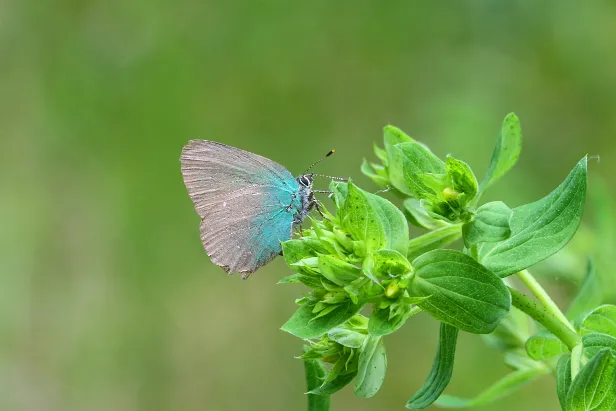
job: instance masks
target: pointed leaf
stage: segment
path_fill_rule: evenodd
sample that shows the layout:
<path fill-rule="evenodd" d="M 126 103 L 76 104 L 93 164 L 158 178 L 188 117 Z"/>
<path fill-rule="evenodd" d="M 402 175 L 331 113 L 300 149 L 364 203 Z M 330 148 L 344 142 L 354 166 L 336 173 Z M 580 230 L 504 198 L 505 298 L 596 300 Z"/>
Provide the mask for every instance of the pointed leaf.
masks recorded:
<path fill-rule="evenodd" d="M 353 265 L 339 259 L 331 255 L 320 255 L 318 258 L 318 264 L 321 275 L 338 286 L 345 286 L 358 279 L 361 275 L 361 269 Z"/>
<path fill-rule="evenodd" d="M 571 374 L 571 354 L 564 354 L 558 360 L 555 372 L 557 389 L 557 395 L 562 409 L 565 409 L 567 396 L 571 383 L 572 379 Z"/>
<path fill-rule="evenodd" d="M 301 283 L 311 288 L 320 288 L 322 284 L 320 278 L 312 275 L 307 275 L 299 273 L 296 273 L 283 278 L 276 283 L 279 284 L 288 284 Z"/>
<path fill-rule="evenodd" d="M 446 167 L 447 173 L 452 182 L 453 187 L 452 188 L 458 192 L 466 194 L 467 202 L 473 199 L 478 194 L 478 183 L 476 178 L 470 167 L 464 162 L 455 158 L 448 156 L 446 160 Z"/>
<path fill-rule="evenodd" d="M 332 191 L 332 196 L 337 209 L 337 216 L 339 219 L 343 219 L 344 215 L 342 214 L 342 210 L 348 194 L 348 186 L 346 182 L 337 181 L 332 179 L 329 186 L 329 190 Z"/>
<path fill-rule="evenodd" d="M 400 143 L 405 143 L 414 142 L 414 140 L 403 132 L 403 131 L 392 125 L 384 126 L 383 133 L 384 131 L 384 143 L 385 151 L 390 158 L 391 156 L 392 147 Z M 382 156 L 382 152 L 378 152 L 377 153 L 375 149 L 375 154 L 380 157 Z"/>
<path fill-rule="evenodd" d="M 310 391 L 309 393 L 321 396 L 328 396 L 333 394 L 337 392 L 343 388 L 351 382 L 355 377 L 357 373 L 356 371 L 352 372 L 353 373 L 340 374 L 331 381 L 327 381 L 322 385 Z"/>
<path fill-rule="evenodd" d="M 436 401 L 448 385 L 452 375 L 454 363 L 458 332 L 457 328 L 441 322 L 439 341 L 439 346 L 430 372 L 422 387 L 407 401 L 406 408 L 411 409 L 422 409 L 427 407 Z"/>
<path fill-rule="evenodd" d="M 520 154 L 522 146 L 522 134 L 519 119 L 514 113 L 510 113 L 505 118 L 502 124 L 501 128 L 487 173 L 480 186 L 481 193 L 488 187 L 499 179 L 515 165 Z"/>
<path fill-rule="evenodd" d="M 335 327 L 348 320 L 360 310 L 363 305 L 352 304 L 349 300 L 338 305 L 330 312 L 325 315 L 321 315 L 313 312 L 315 307 L 315 303 L 304 303 L 280 329 L 301 338 L 306 339 L 319 337 Z"/>
<path fill-rule="evenodd" d="M 431 152 L 426 146 L 413 140 L 414 141 L 399 143 L 388 149 L 389 161 L 388 171 L 391 184 L 401 192 L 409 196 L 413 196 L 417 198 L 423 198 L 427 195 L 433 195 L 435 191 L 427 187 L 422 179 L 422 175 L 430 173 L 435 174 L 443 174 L 446 172 L 445 163 Z"/>
<path fill-rule="evenodd" d="M 420 200 L 413 198 L 407 198 L 403 203 L 407 218 L 408 221 L 415 226 L 429 230 L 434 230 L 448 226 L 450 224 L 441 219 L 436 219 L 430 216 L 428 212 L 422 206 Z"/>
<path fill-rule="evenodd" d="M 289 240 L 282 243 L 282 250 L 284 257 L 285 261 L 287 265 L 291 265 L 305 258 L 315 256 L 314 250 L 308 242 L 303 240 Z"/>
<path fill-rule="evenodd" d="M 385 187 L 389 185 L 389 180 L 383 174 L 385 173 L 385 169 L 381 166 L 374 164 L 369 163 L 365 158 L 362 163 L 361 168 L 362 173 L 368 177 L 380 186 Z"/>
<path fill-rule="evenodd" d="M 581 370 L 572 383 L 567 395 L 567 411 L 613 411 L 616 407 L 616 359 L 610 349 L 604 348 L 597 353 Z"/>
<path fill-rule="evenodd" d="M 374 308 L 373 312 L 369 319 L 368 328 L 370 335 L 375 336 L 382 336 L 390 334 L 394 332 L 402 326 L 414 313 L 408 306 L 401 315 L 390 318 L 390 307 L 383 309 Z"/>
<path fill-rule="evenodd" d="M 348 187 L 348 193 L 341 212 L 344 217 L 342 222 L 343 226 L 355 239 L 364 242 L 367 253 L 383 248 L 388 248 L 406 253 L 406 244 L 408 240 L 408 226 L 405 218 L 401 211 L 391 203 L 383 198 L 366 192 L 349 182 Z"/>
<path fill-rule="evenodd" d="M 387 155 L 387 151 L 378 147 L 375 142 L 373 145 L 373 149 L 376 156 L 382 161 L 384 166 L 387 166 L 387 160 L 388 156 Z M 403 141 L 399 141 L 397 142 L 402 142 Z"/>
<path fill-rule="evenodd" d="M 364 342 L 368 335 L 356 331 L 343 328 L 333 328 L 328 333 L 328 337 L 332 340 L 344 346 L 352 348 L 360 348 Z"/>
<path fill-rule="evenodd" d="M 574 168 L 562 184 L 547 196 L 536 202 L 513 209 L 513 214 L 510 221 L 511 235 L 507 240 L 493 243 L 483 243 L 478 248 L 479 261 L 488 268 L 501 277 L 505 277 L 529 267 L 552 255 L 566 245 L 577 230 L 583 213 L 586 189 L 587 160 L 585 156 Z"/>

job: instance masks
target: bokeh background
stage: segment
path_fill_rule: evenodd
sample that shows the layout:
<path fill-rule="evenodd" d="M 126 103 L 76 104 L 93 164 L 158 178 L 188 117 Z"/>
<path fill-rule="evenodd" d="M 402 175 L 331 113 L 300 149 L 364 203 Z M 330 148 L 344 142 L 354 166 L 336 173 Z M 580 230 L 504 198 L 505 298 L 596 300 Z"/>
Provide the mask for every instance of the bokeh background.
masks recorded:
<path fill-rule="evenodd" d="M 601 176 L 612 196 L 616 166 L 616 3 L 611 1 L 385 2 L 356 0 L 339 2 L 103 0 L 0 0 L 0 410 L 13 411 L 189 411 L 304 410 L 304 384 L 300 341 L 278 329 L 295 309 L 293 301 L 305 290 L 300 286 L 275 284 L 290 272 L 279 259 L 245 281 L 227 276 L 206 257 L 199 240 L 197 217 L 182 182 L 178 158 L 182 147 L 191 138 L 212 139 L 264 155 L 299 173 L 333 147 L 338 153 L 317 167 L 319 172 L 352 177 L 367 189 L 377 190 L 358 170 L 363 157 L 372 158 L 372 144 L 381 140 L 382 125 L 393 124 L 428 144 L 439 156 L 451 153 L 471 164 L 479 176 L 486 170 L 497 131 L 504 115 L 514 110 L 521 119 L 526 142 L 518 167 L 490 191 L 485 200 L 500 198 L 513 207 L 537 199 L 553 189 L 585 153 L 601 155 L 601 162 L 590 162 L 590 184 Z M 356 399 L 348 388 L 334 397 L 332 410 L 399 410 L 427 375 L 434 353 L 439 324 L 421 315 L 386 340 L 390 365 L 383 389 L 371 400 Z M 447 393 L 474 395 L 507 372 L 499 352 L 487 347 L 480 337 L 462 335 L 453 379 Z M 556 264 L 565 273 L 545 280 L 564 305 L 569 297 L 593 237 L 593 222 L 586 218 L 582 240 Z M 553 380 L 547 377 L 484 410 L 558 410 Z"/>

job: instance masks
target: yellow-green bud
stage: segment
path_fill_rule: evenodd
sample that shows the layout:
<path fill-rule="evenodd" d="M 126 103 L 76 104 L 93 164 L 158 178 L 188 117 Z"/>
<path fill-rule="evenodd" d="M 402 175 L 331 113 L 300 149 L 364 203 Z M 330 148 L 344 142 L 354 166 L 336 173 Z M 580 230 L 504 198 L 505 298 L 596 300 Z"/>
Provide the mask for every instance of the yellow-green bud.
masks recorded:
<path fill-rule="evenodd" d="M 459 192 L 450 187 L 446 187 L 442 192 L 443 197 L 446 201 L 450 201 L 457 200 L 460 194 Z"/>

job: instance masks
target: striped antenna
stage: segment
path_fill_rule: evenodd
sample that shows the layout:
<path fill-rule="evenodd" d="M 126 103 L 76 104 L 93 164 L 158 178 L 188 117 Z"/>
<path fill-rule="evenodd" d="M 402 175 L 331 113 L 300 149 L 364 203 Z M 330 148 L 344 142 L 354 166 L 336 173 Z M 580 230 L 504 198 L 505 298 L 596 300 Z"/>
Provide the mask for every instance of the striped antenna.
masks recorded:
<path fill-rule="evenodd" d="M 323 157 L 308 167 L 303 174 L 305 174 L 315 166 L 326 158 L 332 155 L 335 151 L 336 150 L 332 149 Z"/>
<path fill-rule="evenodd" d="M 314 174 L 314 173 L 311 175 L 319 177 L 327 178 L 338 181 L 342 181 L 347 182 L 348 180 L 348 178 L 335 177 L 333 176 L 318 174 Z"/>

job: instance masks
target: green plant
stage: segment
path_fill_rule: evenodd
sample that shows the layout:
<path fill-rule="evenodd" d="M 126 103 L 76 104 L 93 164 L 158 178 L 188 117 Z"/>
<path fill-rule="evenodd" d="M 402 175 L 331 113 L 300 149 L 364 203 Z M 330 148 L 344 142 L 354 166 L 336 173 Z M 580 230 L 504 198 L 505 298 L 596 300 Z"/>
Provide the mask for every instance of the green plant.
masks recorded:
<path fill-rule="evenodd" d="M 522 135 L 518 118 L 513 114 L 505 116 L 487 174 L 479 184 L 469 165 L 449 155 L 445 161 L 392 125 L 384 128 L 384 148 L 374 147 L 380 163 L 363 162 L 362 171 L 376 183 L 402 197 L 403 212 L 384 197 L 361 190 L 353 181 L 330 183 L 336 212 L 314 220 L 301 237 L 283 243 L 284 258 L 295 273 L 280 282 L 305 284 L 311 292 L 297 301 L 299 308 L 281 328 L 305 341 L 304 359 L 309 391 L 309 410 L 329 410 L 329 396 L 354 381 L 354 393 L 361 397 L 371 397 L 380 389 L 388 363 L 383 339 L 419 313 L 426 313 L 441 322 L 439 343 L 432 369 L 424 384 L 410 398 L 405 407 L 419 410 L 434 403 L 443 407 L 463 407 L 486 404 L 543 375 L 552 373 L 556 378 L 556 393 L 564 410 L 616 410 L 616 306 L 602 304 L 601 290 L 597 288 L 592 264 L 566 317 L 527 269 L 559 251 L 575 235 L 582 217 L 587 187 L 587 157 L 582 158 L 554 191 L 535 202 L 511 209 L 501 201 L 480 204 L 481 195 L 515 165 L 521 150 Z M 467 399 L 443 395 L 452 374 L 458 332 L 485 334 L 487 342 L 503 350 L 506 363 L 513 371 L 475 398 Z M 426 231 L 409 240 L 409 223 Z M 513 286 L 511 276 L 516 276 L 527 289 L 524 293 Z M 446 248 L 461 238 L 462 251 Z M 359 312 L 367 306 L 371 309 L 368 318 Z"/>

